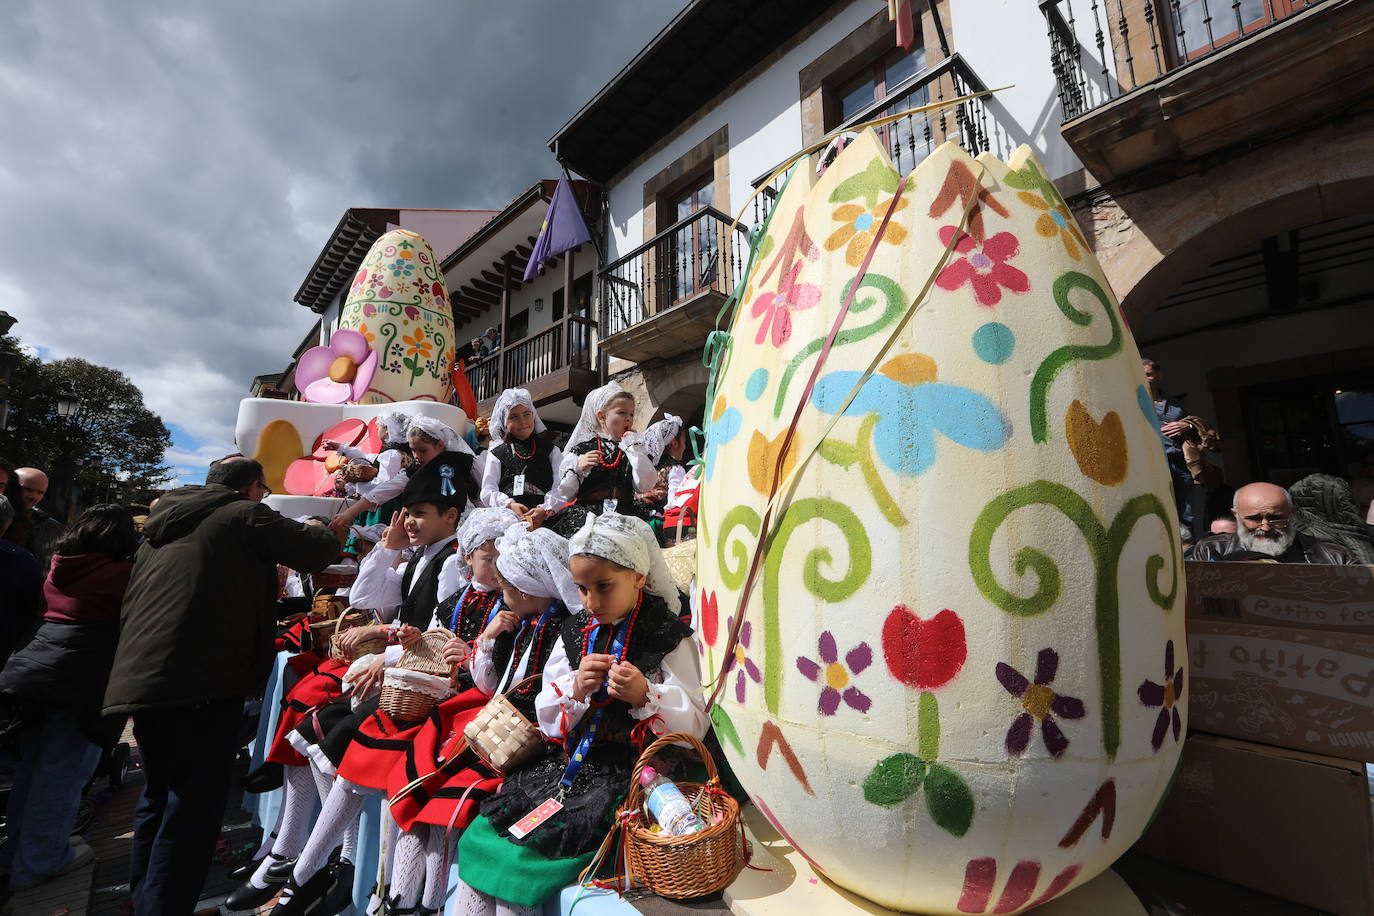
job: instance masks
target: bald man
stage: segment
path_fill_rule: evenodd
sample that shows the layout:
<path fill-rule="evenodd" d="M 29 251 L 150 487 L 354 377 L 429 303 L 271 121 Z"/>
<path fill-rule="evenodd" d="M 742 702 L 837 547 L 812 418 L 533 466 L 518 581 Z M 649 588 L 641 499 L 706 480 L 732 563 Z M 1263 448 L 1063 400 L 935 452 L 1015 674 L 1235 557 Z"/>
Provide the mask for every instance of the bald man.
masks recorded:
<path fill-rule="evenodd" d="M 49 484 L 48 476 L 40 469 L 29 467 L 16 468 L 16 475 L 19 481 L 25 506 L 29 509 L 33 520 L 26 546 L 37 560 L 45 577 L 50 565 L 55 544 L 65 531 L 65 527 L 57 518 L 37 507 L 46 494 Z"/>
<path fill-rule="evenodd" d="M 1282 563 L 1301 563 L 1335 565 L 1355 565 L 1352 557 L 1343 547 L 1316 539 L 1297 529 L 1293 504 L 1287 490 L 1272 483 L 1258 482 L 1240 488 L 1234 493 L 1233 508 L 1239 527 L 1236 532 L 1216 535 L 1197 541 L 1190 559 L 1206 561 L 1227 560 L 1263 560 L 1269 558 Z"/>

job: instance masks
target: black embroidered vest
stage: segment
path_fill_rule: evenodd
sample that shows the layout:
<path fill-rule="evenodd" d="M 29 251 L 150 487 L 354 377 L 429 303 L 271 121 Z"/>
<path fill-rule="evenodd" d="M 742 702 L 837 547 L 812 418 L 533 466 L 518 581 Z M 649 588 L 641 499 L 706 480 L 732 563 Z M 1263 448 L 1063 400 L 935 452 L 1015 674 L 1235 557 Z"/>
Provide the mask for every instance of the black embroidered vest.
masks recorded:
<path fill-rule="evenodd" d="M 418 555 L 410 560 L 403 575 L 402 588 L 403 600 L 396 618 L 399 622 L 422 629 L 427 629 L 438 604 L 438 580 L 443 564 L 457 549 L 456 538 L 444 546 L 428 561 L 417 575 L 416 570 Z"/>
<path fill-rule="evenodd" d="M 542 503 L 545 494 L 552 490 L 554 483 L 554 470 L 550 457 L 553 450 L 553 435 L 546 429 L 543 433 L 537 433 L 529 439 L 518 442 L 506 441 L 492 450 L 491 454 L 498 461 L 501 470 L 498 488 L 504 494 L 513 495 L 515 477 L 521 473 L 525 474 L 526 492 L 522 495 L 512 497 L 526 507 L 534 508 Z M 538 491 L 532 493 L 532 487 Z"/>
<path fill-rule="evenodd" d="M 630 514 L 635 497 L 633 470 L 630 457 L 613 440 L 594 438 L 577 444 L 570 452 L 578 456 L 600 449 L 603 463 L 591 468 L 581 482 L 576 503 L 598 514 L 602 511 L 602 501 L 606 499 L 618 499 L 618 511 L 624 514 Z"/>
<path fill-rule="evenodd" d="M 534 642 L 534 650 L 523 676 L 512 678 L 512 684 L 518 684 L 520 680 L 542 672 L 561 634 L 563 626 L 570 617 L 568 610 L 561 602 L 554 601 L 555 610 L 543 627 L 529 626 L 514 632 L 505 632 L 496 638 L 492 653 L 492 661 L 498 676 L 503 675 L 513 656 L 517 665 L 529 645 Z M 542 687 L 542 678 L 537 678 L 506 694 L 512 703 L 532 722 L 536 720 L 535 700 Z"/>

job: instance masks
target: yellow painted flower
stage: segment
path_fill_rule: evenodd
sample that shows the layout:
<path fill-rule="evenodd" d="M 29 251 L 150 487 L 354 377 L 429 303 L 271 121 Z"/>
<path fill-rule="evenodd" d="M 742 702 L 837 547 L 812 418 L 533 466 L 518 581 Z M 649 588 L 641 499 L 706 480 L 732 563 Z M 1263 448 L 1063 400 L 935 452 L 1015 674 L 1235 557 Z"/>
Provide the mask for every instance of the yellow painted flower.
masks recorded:
<path fill-rule="evenodd" d="M 858 267 L 862 262 L 882 221 L 887 215 L 894 201 L 890 198 L 869 208 L 855 203 L 841 204 L 832 214 L 832 218 L 843 223 L 825 240 L 825 249 L 832 251 L 847 246 L 845 253 L 846 263 L 852 267 Z M 907 229 L 890 222 L 881 240 L 899 246 L 907 238 Z M 893 209 L 894 213 L 906 207 L 908 201 L 901 198 Z"/>
<path fill-rule="evenodd" d="M 1071 214 L 1063 207 L 1046 202 L 1038 194 L 1022 191 L 1017 194 L 1024 203 L 1042 212 L 1037 219 L 1035 226 L 1037 233 L 1043 237 L 1052 238 L 1058 235 L 1063 243 L 1069 256 L 1075 260 L 1081 260 L 1081 250 L 1087 250 L 1087 244 L 1080 232 Z"/>

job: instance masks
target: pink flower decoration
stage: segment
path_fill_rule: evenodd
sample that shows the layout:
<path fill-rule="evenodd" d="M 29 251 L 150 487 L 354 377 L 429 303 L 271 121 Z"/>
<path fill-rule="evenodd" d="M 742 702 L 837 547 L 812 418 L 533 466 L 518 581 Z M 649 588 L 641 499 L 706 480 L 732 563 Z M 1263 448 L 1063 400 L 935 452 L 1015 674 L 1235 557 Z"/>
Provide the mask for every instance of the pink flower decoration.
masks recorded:
<path fill-rule="evenodd" d="M 412 320 L 417 320 L 420 314 L 418 308 L 412 306 L 408 306 L 403 310 L 406 317 Z"/>
<path fill-rule="evenodd" d="M 382 298 L 389 298 L 394 292 L 389 286 L 383 285 L 377 294 Z"/>
<path fill-rule="evenodd" d="M 938 230 L 942 245 L 948 247 L 951 240 L 957 236 L 953 251 L 962 256 L 952 262 L 938 276 L 935 283 L 943 289 L 953 291 L 968 283 L 972 284 L 976 301 L 982 306 L 990 307 L 1000 302 L 1003 288 L 1016 293 L 1023 293 L 1029 290 L 1029 280 L 1022 271 L 1005 263 L 1019 253 L 1019 242 L 1011 233 L 1001 232 L 985 240 L 981 245 L 971 237 L 948 225 Z"/>
<path fill-rule="evenodd" d="M 357 292 L 362 286 L 368 275 L 368 272 L 366 268 L 362 268 L 356 275 L 352 287 L 352 291 Z"/>
<path fill-rule="evenodd" d="M 781 281 L 777 291 L 760 294 L 753 302 L 751 313 L 754 317 L 764 317 L 757 333 L 756 344 L 762 344 L 771 331 L 771 342 L 776 348 L 786 343 L 792 332 L 791 312 L 810 309 L 817 305 L 821 298 L 821 289 L 816 285 L 796 282 L 804 262 L 799 259 Z"/>
<path fill-rule="evenodd" d="M 372 303 L 368 303 L 363 306 L 363 312 L 366 317 L 373 317 L 376 313 L 376 308 Z"/>
<path fill-rule="evenodd" d="M 333 332 L 329 346 L 318 346 L 306 351 L 298 361 L 295 380 L 297 387 L 308 402 L 335 404 L 360 400 L 369 387 L 376 370 L 378 358 L 376 352 L 371 349 L 364 335 L 355 330 L 343 329 Z"/>

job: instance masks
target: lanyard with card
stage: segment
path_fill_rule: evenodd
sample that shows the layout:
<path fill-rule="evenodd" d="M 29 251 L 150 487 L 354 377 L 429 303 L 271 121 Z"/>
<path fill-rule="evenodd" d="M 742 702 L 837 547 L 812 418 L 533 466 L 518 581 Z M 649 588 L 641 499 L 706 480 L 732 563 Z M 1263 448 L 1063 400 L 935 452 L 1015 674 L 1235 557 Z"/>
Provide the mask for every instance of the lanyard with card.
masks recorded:
<path fill-rule="evenodd" d="M 583 719 L 584 727 L 583 732 L 559 782 L 557 795 L 546 800 L 514 824 L 509 829 L 510 834 L 517 839 L 523 838 L 563 807 L 563 801 L 572 786 L 590 748 L 609 702 L 609 692 L 605 682 L 591 697 L 592 711 Z M 635 609 L 613 633 L 607 653 L 623 661 L 628 638 L 639 609 L 637 604 Z M 587 646 L 596 646 L 596 637 L 602 628 L 599 624 L 592 632 L 587 642 Z"/>
<path fill-rule="evenodd" d="M 517 497 L 525 495 L 526 486 L 525 481 L 526 476 L 524 472 L 515 475 L 511 495 Z"/>

